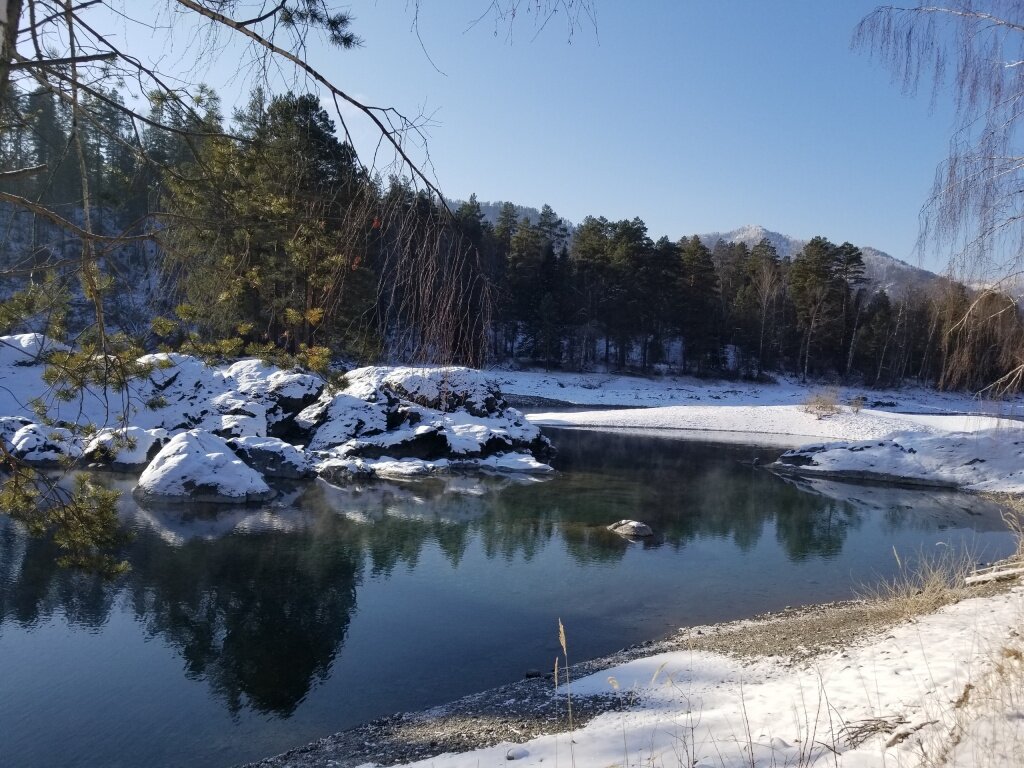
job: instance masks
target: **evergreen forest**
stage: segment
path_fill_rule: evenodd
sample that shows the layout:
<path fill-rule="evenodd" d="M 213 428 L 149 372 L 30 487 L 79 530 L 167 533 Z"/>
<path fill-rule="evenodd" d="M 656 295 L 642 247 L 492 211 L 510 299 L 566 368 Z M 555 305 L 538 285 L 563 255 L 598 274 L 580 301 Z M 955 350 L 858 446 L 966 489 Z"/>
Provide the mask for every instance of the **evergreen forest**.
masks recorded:
<path fill-rule="evenodd" d="M 452 205 L 404 177 L 381 178 L 364 167 L 314 94 L 270 95 L 256 89 L 245 107 L 226 118 L 214 91 L 200 87 L 192 109 L 154 95 L 141 131 L 125 110 L 118 90 L 95 87 L 82 94 L 90 120 L 77 126 L 82 156 L 71 147 L 72 112 L 49 91 L 8 90 L 3 119 L 11 128 L 0 136 L 0 172 L 44 164 L 47 172 L 5 182 L 5 191 L 27 204 L 0 203 L 3 267 L 8 275 L 0 333 L 37 330 L 83 343 L 111 328 L 132 348 L 183 350 L 219 360 L 250 353 L 324 369 L 329 362 L 426 361 L 482 366 L 516 361 L 574 370 L 613 369 L 759 379 L 781 372 L 881 387 L 912 381 L 947 389 L 979 390 L 997 381 L 1014 390 L 1024 344 L 1020 308 L 1015 296 L 946 279 L 889 294 L 867 280 L 862 252 L 856 246 L 815 236 L 796 254 L 781 256 L 770 243 L 702 242 L 698 236 L 653 239 L 641 217 L 616 221 L 596 215 L 570 226 L 547 204 L 531 219 L 506 202 L 490 220 L 476 199 Z M 64 221 L 82 222 L 84 188 L 90 192 L 93 230 L 105 236 L 93 275 L 77 269 L 82 241 L 41 213 L 56 211 Z"/>

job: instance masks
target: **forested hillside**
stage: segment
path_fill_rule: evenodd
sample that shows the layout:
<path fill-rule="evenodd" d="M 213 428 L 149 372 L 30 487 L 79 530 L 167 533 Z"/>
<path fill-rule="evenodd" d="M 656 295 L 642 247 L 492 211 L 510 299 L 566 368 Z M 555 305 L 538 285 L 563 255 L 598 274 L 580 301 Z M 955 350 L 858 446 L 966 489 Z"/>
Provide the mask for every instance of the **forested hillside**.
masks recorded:
<path fill-rule="evenodd" d="M 2 209 L 2 258 L 6 275 L 4 332 L 29 329 L 88 336 L 107 327 L 132 335 L 145 347 L 172 346 L 217 356 L 280 351 L 321 360 L 330 355 L 369 360 L 387 357 L 481 362 L 488 304 L 486 283 L 475 253 L 433 196 L 414 190 L 408 180 L 372 177 L 337 131 L 316 96 L 289 93 L 272 97 L 256 89 L 247 106 L 226 120 L 215 94 L 202 88 L 193 107 L 155 98 L 149 107 L 145 131 L 136 132 L 115 91 L 84 93 L 84 112 L 97 118 L 78 125 L 85 161 L 71 151 L 72 113 L 51 92 L 10 92 L 3 118 L 17 127 L 0 138 L 0 169 L 45 165 L 45 172 L 5 183 L 5 190 L 19 197 Z M 99 237 L 93 272 L 80 269 L 81 238 L 55 218 L 83 225 L 83 188 L 91 195 L 90 227 Z M 144 322 L 124 305 L 147 307 Z"/>
<path fill-rule="evenodd" d="M 1020 309 L 1012 298 L 992 291 L 979 293 L 873 251 L 819 237 L 800 242 L 760 228 L 653 240 L 642 219 L 612 221 L 596 215 L 570 226 L 547 204 L 538 211 L 506 203 L 443 203 L 400 178 L 380 179 L 363 168 L 315 96 L 289 93 L 271 98 L 257 89 L 246 107 L 226 119 L 213 92 L 202 88 L 193 110 L 156 98 L 149 106 L 147 130 L 135 131 L 114 90 L 83 95 L 95 120 L 81 127 L 86 163 L 68 151 L 71 114 L 49 93 L 12 91 L 3 109 L 14 130 L 3 133 L 0 170 L 45 163 L 47 173 L 7 183 L 9 190 L 74 222 L 81 219 L 82 168 L 95 205 L 93 228 L 109 236 L 93 278 L 77 271 L 78 238 L 28 209 L 3 208 L 2 261 L 8 277 L 2 332 L 41 328 L 54 335 L 89 333 L 98 285 L 106 321 L 144 348 L 182 348 L 213 356 L 289 354 L 322 366 L 331 357 L 349 360 L 433 360 L 485 364 L 515 359 L 574 369 L 678 370 L 697 374 L 759 377 L 775 371 L 848 378 L 879 386 L 914 380 L 947 388 L 982 388 L 1015 369 L 1022 344 Z"/>

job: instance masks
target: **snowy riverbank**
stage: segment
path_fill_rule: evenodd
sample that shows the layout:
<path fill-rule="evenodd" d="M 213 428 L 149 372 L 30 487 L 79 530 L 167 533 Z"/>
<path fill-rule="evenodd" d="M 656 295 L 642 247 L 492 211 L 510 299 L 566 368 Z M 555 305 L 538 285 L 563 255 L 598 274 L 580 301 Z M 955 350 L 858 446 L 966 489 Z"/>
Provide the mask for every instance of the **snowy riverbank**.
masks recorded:
<path fill-rule="evenodd" d="M 629 703 L 622 711 L 605 712 L 572 732 L 542 736 L 520 743 L 505 743 L 456 755 L 446 754 L 407 764 L 414 767 L 499 765 L 514 757 L 517 766 L 568 764 L 594 766 L 718 766 L 826 765 L 843 767 L 947 765 L 1005 768 L 1017 766 L 1023 745 L 1024 670 L 1020 629 L 1024 616 L 1024 588 L 1017 587 L 1001 594 L 969 599 L 858 639 L 844 647 L 796 663 L 788 656 L 745 658 L 699 650 L 675 650 L 626 661 L 571 683 L 572 696 L 611 695 Z M 564 684 L 557 697 L 569 706 Z"/>
<path fill-rule="evenodd" d="M 497 375 L 501 388 L 510 397 L 552 403 L 560 398 L 571 408 L 546 408 L 528 415 L 530 421 L 541 426 L 623 430 L 644 432 L 672 430 L 677 437 L 719 442 L 737 442 L 790 448 L 777 468 L 788 473 L 883 482 L 900 482 L 994 492 L 1024 492 L 1024 404 L 1018 397 L 990 402 L 961 393 L 947 393 L 917 388 L 883 391 L 848 388 L 825 388 L 784 379 L 777 384 L 755 384 L 743 382 L 707 382 L 684 378 L 640 379 L 617 376 L 510 372 Z M 805 404 L 824 392 L 835 402 L 834 412 L 823 415 Z"/>
<path fill-rule="evenodd" d="M 424 712 L 393 715 L 253 765 L 262 768 L 306 768 L 405 765 L 423 768 L 519 765 L 540 767 L 551 765 L 740 768 L 789 765 L 864 768 L 879 766 L 973 766 L 977 768 L 1012 768 L 1024 744 L 1024 731 L 1019 726 L 1024 698 L 1024 662 L 1020 629 L 1024 616 L 1024 586 L 1004 590 L 983 587 L 981 594 L 923 615 L 897 601 L 861 601 L 793 609 L 748 620 L 682 629 L 675 636 L 571 667 L 572 725 L 564 673 L 557 692 L 550 674 L 490 690 Z"/>

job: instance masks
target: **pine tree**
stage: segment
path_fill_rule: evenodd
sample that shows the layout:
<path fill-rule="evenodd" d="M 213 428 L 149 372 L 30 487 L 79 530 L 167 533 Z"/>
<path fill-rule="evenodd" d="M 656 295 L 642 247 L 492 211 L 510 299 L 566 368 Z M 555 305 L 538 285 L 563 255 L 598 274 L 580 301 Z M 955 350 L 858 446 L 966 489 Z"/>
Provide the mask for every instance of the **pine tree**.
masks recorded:
<path fill-rule="evenodd" d="M 582 370 L 587 364 L 595 361 L 597 357 L 595 346 L 602 331 L 605 336 L 605 362 L 608 363 L 608 332 L 604 325 L 610 300 L 611 269 L 609 256 L 611 225 L 604 217 L 586 217 L 576 230 L 570 254 L 571 274 L 571 321 L 577 330 L 572 345 L 574 350 L 573 359 L 576 366 Z"/>
<path fill-rule="evenodd" d="M 718 366 L 719 339 L 717 334 L 720 316 L 720 288 L 711 253 L 697 235 L 690 238 L 683 238 L 679 244 L 681 263 L 681 292 L 679 314 L 679 325 L 686 344 L 685 368 L 695 363 L 698 373 L 708 366 Z"/>
<path fill-rule="evenodd" d="M 860 317 L 865 299 L 865 293 L 861 287 L 866 283 L 863 255 L 861 250 L 847 241 L 836 248 L 834 274 L 842 295 L 842 302 L 840 322 L 843 335 L 841 349 L 845 350 L 844 363 L 844 371 L 848 374 L 851 370 Z"/>
<path fill-rule="evenodd" d="M 802 334 L 802 371 L 804 379 L 808 376 L 813 347 L 827 339 L 833 339 L 837 334 L 837 321 L 841 316 L 842 297 L 837 289 L 836 270 L 836 246 L 825 238 L 819 236 L 813 238 L 794 258 L 789 273 L 789 287 L 796 313 L 798 327 Z"/>
<path fill-rule="evenodd" d="M 568 231 L 565 223 L 548 204 L 543 204 L 536 226 L 542 237 L 550 245 L 555 253 L 559 253 L 567 243 Z"/>
<path fill-rule="evenodd" d="M 610 226 L 607 256 L 608 262 L 609 289 L 604 326 L 616 345 L 617 362 L 620 369 L 627 365 L 632 340 L 639 335 L 646 335 L 645 321 L 649 316 L 646 305 L 649 297 L 645 295 L 648 285 L 644 278 L 653 244 L 647 234 L 646 224 L 637 216 L 631 220 L 622 220 Z M 642 362 L 646 364 L 646 342 L 642 346 Z"/>
<path fill-rule="evenodd" d="M 369 308 L 369 284 L 361 279 L 372 221 L 352 221 L 352 216 L 366 217 L 361 202 L 369 190 L 350 149 L 336 138 L 333 125 L 315 96 L 287 94 L 270 100 L 263 110 L 261 94 L 256 94 L 238 118 L 244 141 L 210 140 L 201 147 L 202 160 L 217 191 L 188 182 L 171 181 L 171 211 L 185 224 L 172 227 L 167 237 L 169 263 L 180 270 L 188 304 L 204 308 L 203 323 L 210 338 L 238 334 L 278 345 L 292 353 L 312 344 L 362 343 L 349 335 L 353 320 Z"/>
<path fill-rule="evenodd" d="M 67 206 L 81 199 L 80 173 L 69 139 L 66 110 L 58 107 L 56 99 L 49 91 L 41 89 L 28 94 L 26 102 L 27 112 L 26 117 L 32 137 L 35 162 L 46 166 L 46 173 L 36 178 L 37 187 L 36 194 L 42 202 L 57 206 Z"/>
<path fill-rule="evenodd" d="M 776 249 L 765 237 L 752 249 L 746 265 L 748 291 L 754 300 L 757 323 L 757 375 L 760 376 L 764 371 L 766 341 L 774 318 L 775 305 L 780 293 L 782 280 L 779 258 Z"/>

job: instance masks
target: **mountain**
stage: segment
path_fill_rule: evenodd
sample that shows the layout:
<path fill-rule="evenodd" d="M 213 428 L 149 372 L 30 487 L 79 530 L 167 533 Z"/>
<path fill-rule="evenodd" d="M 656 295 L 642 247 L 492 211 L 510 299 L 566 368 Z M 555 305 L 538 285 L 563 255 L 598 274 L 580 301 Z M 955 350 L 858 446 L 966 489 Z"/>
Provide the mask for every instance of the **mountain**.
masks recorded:
<path fill-rule="evenodd" d="M 871 284 L 893 295 L 898 295 L 908 288 L 921 288 L 946 280 L 942 276 L 907 263 L 877 249 L 860 245 L 865 265 L 865 275 Z M 748 225 L 728 232 L 713 232 L 700 235 L 701 240 L 712 249 L 719 239 L 728 242 L 741 242 L 752 248 L 765 237 L 775 247 L 780 257 L 792 257 L 802 249 L 808 241 L 769 230 L 759 225 Z"/>
<path fill-rule="evenodd" d="M 922 288 L 939 284 L 946 281 L 945 277 L 895 258 L 885 252 L 869 247 L 861 247 L 867 276 L 872 283 L 882 288 L 891 295 L 896 295 L 911 287 Z"/>

